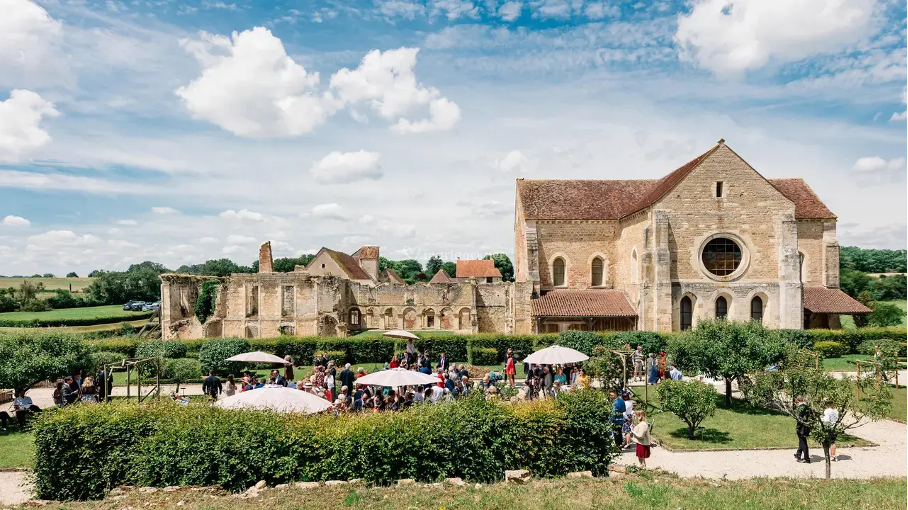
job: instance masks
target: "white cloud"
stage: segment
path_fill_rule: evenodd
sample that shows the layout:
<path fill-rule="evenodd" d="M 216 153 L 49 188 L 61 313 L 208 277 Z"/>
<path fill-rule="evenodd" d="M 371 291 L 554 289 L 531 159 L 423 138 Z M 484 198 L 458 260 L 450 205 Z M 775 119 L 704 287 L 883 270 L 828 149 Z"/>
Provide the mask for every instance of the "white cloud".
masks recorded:
<path fill-rule="evenodd" d="M 529 159 L 517 149 L 509 152 L 506 156 L 497 162 L 496 167 L 502 172 L 509 173 L 514 171 L 521 172 L 525 172 L 529 170 Z"/>
<path fill-rule="evenodd" d="M 137 225 L 137 221 L 135 220 L 128 219 L 124 219 L 122 220 L 118 220 L 117 219 L 116 224 L 126 226 L 133 226 Z"/>
<path fill-rule="evenodd" d="M 901 112 L 894 112 L 889 120 L 890 122 L 899 121 L 905 121 L 908 117 L 908 111 Z M 902 95 L 902 103 L 904 104 L 908 103 L 908 87 L 904 87 Z"/>
<path fill-rule="evenodd" d="M 460 118 L 460 111 L 458 106 L 441 95 L 440 91 L 433 87 L 422 87 L 417 81 L 414 71 L 418 48 L 403 47 L 398 49 L 385 51 L 373 50 L 366 55 L 354 71 L 344 67 L 331 77 L 330 86 L 344 104 L 368 102 L 379 115 L 389 120 L 400 119 L 393 129 L 400 132 L 417 132 L 452 128 Z M 413 109 L 429 105 L 430 119 L 413 122 L 402 118 Z"/>
<path fill-rule="evenodd" d="M 502 20 L 510 22 L 519 18 L 523 9 L 524 5 L 522 1 L 510 1 L 505 3 L 498 8 L 498 15 Z"/>
<path fill-rule="evenodd" d="M 217 238 L 211 237 L 206 237 L 199 238 L 198 242 L 202 244 L 214 244 L 219 242 Z"/>
<path fill-rule="evenodd" d="M 359 218 L 359 223 L 364 224 L 371 224 L 375 220 L 374 216 L 367 214 L 365 214 Z"/>
<path fill-rule="evenodd" d="M 3 0 L 0 18 L 0 80 L 0 85 L 16 85 L 20 86 L 24 83 L 40 83 L 53 72 L 58 60 L 55 54 L 62 35 L 62 23 L 51 18 L 45 9 L 30 0 Z"/>
<path fill-rule="evenodd" d="M 264 221 L 265 218 L 263 214 L 245 209 L 238 211 L 230 209 L 222 212 L 218 215 L 222 218 L 230 220 L 234 220 L 258 222 Z"/>
<path fill-rule="evenodd" d="M 341 240 L 341 244 L 346 245 L 361 245 L 371 240 L 370 236 L 356 235 L 346 236 Z"/>
<path fill-rule="evenodd" d="M 376 8 L 380 14 L 387 18 L 401 17 L 406 19 L 413 20 L 417 15 L 421 15 L 425 13 L 425 7 L 419 3 L 400 0 L 387 0 L 389 1 L 376 2 Z"/>
<path fill-rule="evenodd" d="M 108 240 L 107 243 L 110 247 L 118 249 L 133 248 L 137 248 L 141 247 L 137 244 L 124 240 Z"/>
<path fill-rule="evenodd" d="M 416 237 L 417 230 L 415 225 L 410 224 L 390 223 L 386 223 L 378 225 L 378 231 L 386 235 L 399 239 L 403 239 Z"/>
<path fill-rule="evenodd" d="M 320 204 L 313 207 L 312 212 L 312 216 L 319 218 L 333 219 L 343 221 L 349 218 L 347 216 L 344 212 L 342 207 L 336 203 L 327 203 L 325 204 Z"/>
<path fill-rule="evenodd" d="M 43 233 L 27 237 L 27 243 L 26 250 L 33 251 L 57 250 L 66 248 L 79 247 L 88 247 L 96 244 L 100 241 L 95 235 L 87 234 L 80 236 L 69 230 L 54 230 Z"/>
<path fill-rule="evenodd" d="M 41 173 L 0 169 L 0 187 L 24 189 L 34 189 L 43 191 L 60 190 L 105 194 L 148 194 L 154 192 L 153 186 L 137 186 L 133 183 L 109 181 L 95 178 L 68 175 L 59 173 Z"/>
<path fill-rule="evenodd" d="M 6 215 L 0 223 L 5 226 L 20 227 L 27 227 L 31 225 L 30 221 L 22 217 L 18 216 L 10 215 Z"/>
<path fill-rule="evenodd" d="M 546 19 L 564 19 L 570 17 L 572 11 L 572 7 L 568 0 L 538 0 L 530 3 L 534 11 L 533 16 L 537 18 Z"/>
<path fill-rule="evenodd" d="M 40 125 L 43 117 L 55 117 L 59 115 L 53 104 L 34 92 L 27 90 L 16 89 L 11 91 L 9 98 L 5 101 L 0 102 L 0 161 L 18 161 L 27 153 L 42 146 L 51 141 L 51 137 Z"/>
<path fill-rule="evenodd" d="M 857 160 L 853 167 L 853 171 L 861 173 L 869 173 L 885 171 L 896 171 L 903 170 L 906 162 L 906 158 L 896 158 L 888 161 L 878 156 L 871 157 L 863 157 Z"/>
<path fill-rule="evenodd" d="M 378 163 L 381 153 L 361 150 L 354 152 L 345 152 L 333 151 L 314 163 L 310 169 L 311 175 L 318 181 L 326 183 L 346 183 L 368 179 L 379 180 L 383 175 L 383 171 Z"/>
<path fill-rule="evenodd" d="M 486 202 L 476 203 L 471 208 L 471 212 L 474 216 L 484 218 L 496 218 L 513 212 L 513 206 L 506 203 L 495 201 L 488 201 Z"/>
<path fill-rule="evenodd" d="M 831 1 L 827 0 L 696 0 L 690 13 L 679 15 L 675 38 L 680 47 L 680 58 L 720 74 L 737 73 L 765 66 L 769 61 L 792 62 L 817 54 L 837 51 L 866 37 L 874 28 L 873 17 L 876 0 Z"/>
<path fill-rule="evenodd" d="M 319 73 L 310 73 L 288 56 L 280 39 L 262 26 L 239 33 L 233 32 L 232 38 L 201 32 L 198 40 L 181 40 L 182 46 L 194 56 L 202 67 L 201 76 L 175 91 L 195 117 L 209 121 L 239 136 L 261 138 L 297 136 L 311 131 L 335 111 L 331 105 L 313 93 L 319 82 Z"/>
<path fill-rule="evenodd" d="M 452 21 L 462 17 L 477 18 L 479 13 L 478 7 L 474 6 L 472 2 L 465 0 L 435 0 L 433 3 L 432 15 L 435 16 L 439 14 L 444 13 L 448 20 Z"/>
<path fill-rule="evenodd" d="M 245 236 L 239 235 L 228 235 L 225 242 L 229 245 L 247 245 L 256 243 L 256 239 L 252 237 Z"/>
<path fill-rule="evenodd" d="M 153 213 L 158 214 L 166 215 L 173 214 L 179 214 L 180 212 L 179 210 L 169 207 L 160 206 L 156 206 L 151 209 Z"/>
<path fill-rule="evenodd" d="M 592 20 L 597 20 L 613 16 L 618 16 L 620 13 L 620 8 L 616 5 L 610 5 L 609 3 L 600 1 L 586 4 L 583 9 L 583 14 L 588 18 Z"/>

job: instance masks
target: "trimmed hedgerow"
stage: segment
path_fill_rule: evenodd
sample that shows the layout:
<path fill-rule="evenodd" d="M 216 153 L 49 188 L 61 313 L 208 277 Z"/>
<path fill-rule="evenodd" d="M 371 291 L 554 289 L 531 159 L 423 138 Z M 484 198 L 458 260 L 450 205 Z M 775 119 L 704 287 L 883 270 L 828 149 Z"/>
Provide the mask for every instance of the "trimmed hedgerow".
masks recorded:
<path fill-rule="evenodd" d="M 847 353 L 847 348 L 839 342 L 831 341 L 821 341 L 815 343 L 813 350 L 821 354 L 823 358 L 837 358 L 841 357 Z"/>
<path fill-rule="evenodd" d="M 207 373 L 212 370 L 221 375 L 234 374 L 239 374 L 246 364 L 241 362 L 229 362 L 224 360 L 233 356 L 251 351 L 250 344 L 246 339 L 232 338 L 223 338 L 219 339 L 210 339 L 205 342 L 199 352 L 199 360 L 203 373 Z"/>
<path fill-rule="evenodd" d="M 572 471 L 589 470 L 601 476 L 616 453 L 609 436 L 608 416 L 610 408 L 601 392 L 588 390 L 541 402 L 507 405 L 485 400 L 481 395 L 437 405 L 419 405 L 405 412 L 358 415 L 284 415 L 261 411 L 227 411 L 201 404 L 181 406 L 165 401 L 141 405 L 118 403 L 90 406 L 71 406 L 42 417 L 35 427 L 36 461 L 35 476 L 38 498 L 60 500 L 99 499 L 115 486 L 220 485 L 229 490 L 240 491 L 262 479 L 271 484 L 304 481 L 363 479 L 376 484 L 389 484 L 404 477 L 433 482 L 452 476 L 478 482 L 491 482 L 502 478 L 506 469 L 528 469 L 537 477 L 560 476 Z M 92 477 L 61 477 L 60 473 L 92 472 Z"/>
<path fill-rule="evenodd" d="M 153 340 L 140 343 L 136 349 L 136 358 L 151 358 L 155 357 L 168 358 L 182 358 L 186 356 L 187 352 L 187 347 L 184 343 L 174 340 Z"/>
<path fill-rule="evenodd" d="M 472 365 L 487 366 L 500 364 L 499 363 L 496 349 L 477 347 L 472 349 Z"/>

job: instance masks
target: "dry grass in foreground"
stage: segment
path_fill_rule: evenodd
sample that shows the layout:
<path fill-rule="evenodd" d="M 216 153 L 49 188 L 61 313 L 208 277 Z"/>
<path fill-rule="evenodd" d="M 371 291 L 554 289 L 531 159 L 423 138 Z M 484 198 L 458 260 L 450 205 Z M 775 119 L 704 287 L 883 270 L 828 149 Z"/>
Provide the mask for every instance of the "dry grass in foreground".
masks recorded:
<path fill-rule="evenodd" d="M 270 510 L 299 509 L 311 510 L 348 508 L 359 509 L 510 509 L 518 508 L 587 509 L 695 509 L 699 510 L 758 509 L 890 509 L 906 507 L 906 478 L 866 481 L 838 480 L 793 480 L 787 479 L 722 482 L 679 479 L 663 472 L 648 472 L 619 480 L 599 479 L 573 479 L 537 480 L 525 485 L 496 484 L 492 485 L 456 487 L 449 485 L 409 485 L 398 487 L 374 487 L 352 484 L 305 489 L 294 487 L 263 489 L 251 498 L 203 489 L 186 488 L 170 491 L 159 489 L 153 492 L 130 490 L 102 501 L 52 504 L 53 508 L 77 510 L 92 509 L 135 509 L 156 508 L 226 510 L 241 508 L 266 508 Z"/>

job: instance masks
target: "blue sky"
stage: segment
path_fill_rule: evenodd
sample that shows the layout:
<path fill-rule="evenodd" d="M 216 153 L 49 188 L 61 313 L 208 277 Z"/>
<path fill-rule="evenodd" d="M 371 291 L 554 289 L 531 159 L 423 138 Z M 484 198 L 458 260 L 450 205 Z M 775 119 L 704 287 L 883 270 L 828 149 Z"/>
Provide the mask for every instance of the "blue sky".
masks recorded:
<path fill-rule="evenodd" d="M 708 0 L 688 2 L 470 0 L 341 2 L 0 1 L 5 14 L 0 25 L 0 109 L 0 274 L 87 272 L 96 268 L 122 268 L 146 258 L 175 266 L 224 256 L 248 265 L 262 242 L 271 239 L 277 256 L 299 255 L 326 246 L 353 252 L 360 244 L 378 244 L 389 258 L 472 257 L 511 251 L 515 178 L 657 178 L 723 139 L 766 177 L 803 177 L 838 216 L 840 244 L 892 248 L 906 246 L 906 15 L 904 2 L 873 0 Z"/>

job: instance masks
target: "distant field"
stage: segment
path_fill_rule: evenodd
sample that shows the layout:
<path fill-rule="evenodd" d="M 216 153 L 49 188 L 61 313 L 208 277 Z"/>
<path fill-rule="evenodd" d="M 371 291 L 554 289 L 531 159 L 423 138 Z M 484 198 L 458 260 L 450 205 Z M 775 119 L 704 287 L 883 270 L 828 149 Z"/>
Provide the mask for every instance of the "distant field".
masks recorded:
<path fill-rule="evenodd" d="M 47 291 L 51 291 L 59 289 L 69 290 L 71 284 L 73 292 L 81 292 L 89 286 L 94 279 L 86 277 L 82 278 L 22 278 L 0 277 L 0 288 L 14 287 L 18 288 L 23 282 L 27 280 L 34 283 L 42 283 Z"/>
<path fill-rule="evenodd" d="M 841 321 L 843 329 L 855 329 L 854 321 L 851 316 L 841 315 Z M 908 301 L 904 300 L 895 300 L 891 301 L 881 301 L 882 303 L 886 303 L 893 304 L 897 306 L 901 309 L 908 314 Z M 904 326 L 908 321 L 908 315 L 902 315 L 902 325 Z"/>
<path fill-rule="evenodd" d="M 41 331 L 56 330 L 72 333 L 78 333 L 97 332 L 115 330 L 119 330 L 125 325 L 129 325 L 135 328 L 142 328 L 149 320 L 144 318 L 137 320 L 128 320 L 120 322 L 94 325 L 78 326 L 44 327 Z M 0 327 L 0 334 L 5 333 L 20 333 L 36 330 L 32 327 Z"/>
<path fill-rule="evenodd" d="M 77 319 L 99 317 L 123 317 L 125 320 L 131 317 L 149 315 L 149 312 L 138 312 L 124 311 L 121 305 L 106 305 L 108 306 L 87 307 L 79 308 L 61 309 L 44 312 L 12 312 L 0 313 L 0 319 L 25 320 L 35 319 L 44 320 Z"/>

